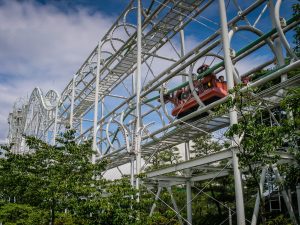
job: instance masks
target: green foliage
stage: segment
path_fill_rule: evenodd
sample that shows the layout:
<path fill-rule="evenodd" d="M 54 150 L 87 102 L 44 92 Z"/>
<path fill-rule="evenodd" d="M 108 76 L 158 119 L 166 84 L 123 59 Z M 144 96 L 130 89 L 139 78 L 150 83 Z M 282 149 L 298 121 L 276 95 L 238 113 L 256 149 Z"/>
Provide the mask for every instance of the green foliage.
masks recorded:
<path fill-rule="evenodd" d="M 27 144 L 30 149 L 30 153 L 21 155 L 13 154 L 8 151 L 5 158 L 0 159 L 0 194 L 4 207 L 0 209 L 0 214 L 8 215 L 7 211 L 14 207 L 14 211 L 21 210 L 20 204 L 24 207 L 24 213 L 19 213 L 22 220 L 33 217 L 31 210 L 36 213 L 42 211 L 41 217 L 49 223 L 49 219 L 51 219 L 51 224 L 80 224 L 84 225 L 95 224 L 133 224 L 137 221 L 138 215 L 142 209 L 136 202 L 136 192 L 130 185 L 128 180 L 122 179 L 114 182 L 103 179 L 101 175 L 105 168 L 107 162 L 103 161 L 92 164 L 91 159 L 93 153 L 90 140 L 81 144 L 76 144 L 74 140 L 74 131 L 70 130 L 63 134 L 57 141 L 57 145 L 53 146 L 47 144 L 33 137 L 26 137 Z M 6 222 L 15 222 L 12 219 Z"/>
<path fill-rule="evenodd" d="M 164 225 L 169 223 L 170 224 L 178 225 L 180 224 L 178 220 L 177 222 L 177 217 L 174 217 L 174 212 L 168 210 L 164 213 L 167 215 L 163 216 L 160 212 L 154 212 L 152 216 L 147 219 L 147 224 L 152 225 Z"/>
<path fill-rule="evenodd" d="M 240 116 L 239 123 L 231 126 L 225 134 L 229 138 L 235 140 L 241 137 L 241 143 L 234 143 L 239 151 L 240 164 L 244 168 L 253 169 L 252 165 L 258 162 L 263 166 L 264 165 L 275 163 L 278 159 L 278 156 L 275 151 L 282 146 L 287 129 L 286 127 L 282 126 L 273 125 L 273 123 L 277 123 L 271 115 L 271 111 L 261 98 L 256 97 L 251 90 L 242 93 L 238 87 L 231 91 L 232 95 L 226 106 L 236 110 Z"/>
<path fill-rule="evenodd" d="M 279 216 L 275 218 L 270 221 L 267 222 L 267 225 L 292 225 L 292 224 L 289 219 L 285 218 L 284 217 L 283 215 L 279 215 Z"/>
<path fill-rule="evenodd" d="M 30 205 L 23 204 L 7 203 L 9 204 L 5 204 L 0 207 L 0 220 L 3 224 L 8 225 L 29 225 L 27 224 L 34 225 L 47 225 L 49 224 L 48 219 L 48 212 L 45 211 L 35 207 L 30 206 Z"/>
<path fill-rule="evenodd" d="M 299 150 L 300 138 L 299 140 L 300 134 L 300 107 L 299 103 L 300 95 L 300 88 L 295 88 L 288 91 L 287 95 L 281 103 L 281 107 L 286 109 L 289 113 L 289 117 L 283 122 L 287 128 L 287 133 L 286 140 L 289 144 L 288 148 L 290 153 L 294 154 L 297 163 L 294 165 L 289 165 L 285 167 L 286 173 L 285 185 L 293 190 L 300 182 L 300 154 Z"/>
<path fill-rule="evenodd" d="M 59 213 L 57 216 L 57 218 L 55 222 L 55 225 L 74 225 L 79 224 L 82 222 L 78 222 L 78 218 L 75 218 L 74 215 L 73 215 L 69 213 Z"/>
<path fill-rule="evenodd" d="M 204 134 L 206 135 L 202 135 L 193 140 L 194 143 L 193 148 L 191 151 L 191 153 L 193 153 L 195 157 L 199 157 L 207 155 L 212 153 L 217 152 L 221 150 L 223 146 L 219 143 L 217 141 L 213 140 L 211 134 Z"/>
<path fill-rule="evenodd" d="M 149 163 L 150 165 L 146 170 L 148 171 L 157 169 L 180 162 L 181 157 L 179 151 L 180 150 L 176 147 L 172 147 L 171 149 L 166 149 L 168 150 L 161 151 L 156 154 L 155 154 L 149 159 Z"/>
<path fill-rule="evenodd" d="M 247 178 L 247 187 L 257 187 L 254 189 L 259 190 L 259 178 L 261 170 L 260 166 L 271 165 L 277 162 L 279 157 L 277 152 L 281 149 L 288 149 L 292 152 L 298 154 L 298 149 L 293 149 L 299 141 L 299 106 L 300 88 L 290 90 L 287 95 L 281 103 L 279 108 L 270 108 L 264 101 L 253 94 L 253 90 L 249 90 L 245 92 L 241 92 L 240 87 L 236 87 L 230 91 L 231 95 L 229 100 L 225 108 L 236 110 L 240 118 L 239 123 L 231 126 L 225 134 L 230 139 L 234 140 L 233 145 L 238 151 L 240 166 L 248 171 L 245 174 Z M 288 175 L 287 181 L 291 183 L 299 180 L 299 167 L 295 168 L 291 165 Z M 263 220 L 265 216 L 264 199 L 261 198 L 260 214 Z M 259 192 L 260 198 L 263 194 Z M 239 139 L 242 141 L 237 141 Z"/>

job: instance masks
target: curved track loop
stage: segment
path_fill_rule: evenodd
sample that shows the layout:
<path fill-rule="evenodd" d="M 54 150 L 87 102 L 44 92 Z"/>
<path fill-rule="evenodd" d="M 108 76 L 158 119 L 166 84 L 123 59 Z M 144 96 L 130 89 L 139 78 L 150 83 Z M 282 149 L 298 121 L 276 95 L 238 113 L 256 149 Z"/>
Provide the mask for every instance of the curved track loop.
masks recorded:
<path fill-rule="evenodd" d="M 48 138 L 47 129 L 52 122 L 54 121 L 56 112 L 56 107 L 59 101 L 60 97 L 58 93 L 54 90 L 50 90 L 44 95 L 40 88 L 36 87 L 31 94 L 27 106 L 24 130 L 23 131 L 25 135 L 33 135 L 43 139 L 43 140 L 47 141 Z"/>

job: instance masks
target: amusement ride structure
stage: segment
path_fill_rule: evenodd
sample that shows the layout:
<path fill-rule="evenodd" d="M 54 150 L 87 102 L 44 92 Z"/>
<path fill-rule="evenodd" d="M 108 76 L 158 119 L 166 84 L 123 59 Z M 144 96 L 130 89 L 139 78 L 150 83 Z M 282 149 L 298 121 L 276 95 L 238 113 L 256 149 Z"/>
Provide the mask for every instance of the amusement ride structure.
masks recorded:
<path fill-rule="evenodd" d="M 239 139 L 234 140 L 229 148 L 199 158 L 191 159 L 189 142 L 196 137 L 208 133 L 214 135 L 239 121 L 239 115 L 234 109 L 223 115 L 216 115 L 212 113 L 215 108 L 227 101 L 229 97 L 228 91 L 241 82 L 244 86 L 240 91 L 245 91 L 250 87 L 259 87 L 277 78 L 281 78 L 281 82 L 255 94 L 267 102 L 269 108 L 276 107 L 288 87 L 300 85 L 300 76 L 287 77 L 287 72 L 300 67 L 300 61 L 292 50 L 286 34 L 300 23 L 298 17 L 284 18 L 280 17 L 281 0 L 251 0 L 242 8 L 237 0 L 228 1 L 222 0 L 132 0 L 90 54 L 61 93 L 51 90 L 45 94 L 38 88 L 34 89 L 29 99 L 18 101 L 9 116 L 9 142 L 14 144 L 12 150 L 19 154 L 28 151 L 24 142 L 23 134 L 32 135 L 54 145 L 57 134 L 71 128 L 76 130 L 76 140 L 80 142 L 89 139 L 93 139 L 93 148 L 98 153 L 92 157 L 93 162 L 104 158 L 109 159 L 108 169 L 118 168 L 123 165 L 130 165 L 131 184 L 138 188 L 142 185 L 146 185 L 159 201 L 162 188 L 166 188 L 172 197 L 173 207 L 181 223 L 192 224 L 192 199 L 191 189 L 194 182 L 213 179 L 233 174 L 235 187 L 237 225 L 246 224 L 242 186 L 242 178 L 235 146 Z M 144 172 L 150 160 L 159 152 L 173 147 L 184 143 L 185 155 L 183 162 L 146 173 L 146 178 L 136 176 Z M 185 185 L 187 218 L 183 218 L 172 195 L 173 185 Z M 282 194 L 291 219 L 296 223 L 295 214 L 287 194 L 283 189 Z M 294 158 L 286 152 L 281 152 L 279 163 L 288 163 Z M 257 197 L 251 223 L 256 225 L 260 201 Z M 264 69 L 268 69 L 267 75 L 253 80 L 249 79 L 252 75 Z M 196 43 L 187 41 L 187 35 L 200 35 Z M 275 165 L 273 169 L 278 180 L 283 179 Z M 266 171 L 262 169 L 261 183 L 265 183 Z M 257 28 L 263 19 L 266 30 Z M 225 168 L 216 162 L 228 160 Z M 253 63 L 248 60 L 265 55 Z M 151 191 L 153 186 L 158 186 L 156 194 Z M 156 209 L 154 203 L 150 215 Z M 287 64 L 285 53 L 290 60 Z M 207 15 L 212 15 L 214 19 L 210 19 Z M 177 174 L 169 177 L 170 173 Z M 188 33 L 193 30 L 195 34 Z"/>

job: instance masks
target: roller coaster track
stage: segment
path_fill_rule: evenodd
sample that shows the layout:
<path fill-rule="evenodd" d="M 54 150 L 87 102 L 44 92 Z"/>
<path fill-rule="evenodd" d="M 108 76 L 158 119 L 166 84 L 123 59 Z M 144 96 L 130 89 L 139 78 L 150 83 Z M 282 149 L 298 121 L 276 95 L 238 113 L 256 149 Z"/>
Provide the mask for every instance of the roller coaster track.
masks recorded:
<path fill-rule="evenodd" d="M 242 77 L 251 76 L 262 69 L 269 72 L 264 76 L 253 80 L 240 91 L 247 91 L 249 87 L 259 87 L 280 77 L 282 82 L 256 93 L 257 97 L 263 99 L 270 108 L 277 107 L 287 88 L 300 85 L 300 75 L 286 76 L 291 71 L 299 68 L 300 62 L 291 49 L 289 41 L 285 35 L 299 25 L 299 17 L 280 18 L 281 0 L 274 2 L 265 0 L 248 1 L 243 10 L 236 0 L 225 6 L 224 1 L 202 0 L 132 0 L 77 71 L 60 95 L 54 91 L 49 91 L 45 96 L 39 88 L 34 89 L 29 99 L 15 106 L 9 117 L 10 128 L 9 133 L 9 141 L 16 144 L 16 152 L 26 151 L 26 147 L 23 142 L 22 134 L 33 135 L 54 145 L 56 135 L 70 128 L 76 129 L 76 141 L 80 142 L 89 139 L 93 139 L 93 148 L 98 152 L 93 160 L 109 159 L 108 170 L 124 165 L 131 164 L 131 182 L 139 187 L 139 179 L 133 176 L 140 173 L 146 168 L 141 167 L 141 157 L 146 163 L 157 153 L 189 141 L 202 134 L 217 132 L 233 123 L 232 113 L 216 114 L 215 109 L 228 101 L 228 96 L 218 100 L 208 105 L 204 105 L 199 97 L 192 91 L 193 96 L 200 106 L 197 110 L 179 119 L 171 117 L 172 106 L 164 101 L 163 95 L 172 93 L 184 87 L 194 90 L 193 80 L 202 78 L 209 74 L 226 75 L 229 89 L 241 82 Z M 215 161 L 217 155 L 207 156 L 204 161 L 193 161 L 193 167 L 201 162 L 207 173 L 197 180 L 212 178 L 211 174 L 215 169 L 210 163 Z M 186 51 L 184 31 L 194 31 L 200 36 L 195 44 Z M 234 163 L 235 155 L 226 149 L 217 160 L 232 159 L 233 165 L 231 169 L 235 170 L 236 185 L 240 182 L 237 177 L 239 170 Z M 257 64 L 248 64 L 241 73 L 242 64 L 263 54 L 268 55 Z M 260 23 L 261 18 L 267 17 L 265 10 L 269 10 L 271 19 L 267 19 L 268 23 L 263 31 L 255 26 Z M 195 76 L 196 68 L 210 60 L 210 69 Z M 149 173 L 147 177 L 153 179 L 157 176 L 166 175 L 167 172 L 158 171 L 153 174 Z M 238 211 L 238 224 L 243 224 L 243 213 Z M 282 49 L 283 48 L 291 60 L 287 63 L 284 59 Z M 281 154 L 285 162 L 292 158 L 284 153 Z M 233 12 L 229 21 L 227 19 L 226 10 Z M 209 16 L 217 7 L 219 11 L 214 17 Z M 186 158 L 185 170 L 189 168 L 189 158 Z M 249 22 L 248 17 L 256 18 L 253 24 Z M 227 175 L 232 170 L 226 170 L 220 175 Z M 186 178 L 176 178 L 182 182 L 187 182 Z M 242 32 L 252 33 L 247 38 Z M 164 177 L 164 182 L 173 179 Z M 238 200 L 237 209 L 242 205 Z M 235 115 L 238 123 L 239 115 Z M 240 192 L 236 192 L 237 198 Z"/>

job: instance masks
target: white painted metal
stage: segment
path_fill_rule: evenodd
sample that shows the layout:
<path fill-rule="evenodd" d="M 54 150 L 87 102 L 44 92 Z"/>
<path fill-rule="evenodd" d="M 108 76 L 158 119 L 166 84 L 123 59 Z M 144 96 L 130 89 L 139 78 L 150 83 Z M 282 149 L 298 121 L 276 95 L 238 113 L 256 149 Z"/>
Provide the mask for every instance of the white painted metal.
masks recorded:
<path fill-rule="evenodd" d="M 300 187 L 298 184 L 296 187 L 297 202 L 298 209 L 299 221 L 300 219 Z"/>
<path fill-rule="evenodd" d="M 75 89 L 76 85 L 75 86 L 76 80 L 76 74 L 74 74 L 72 84 L 72 88 L 71 103 L 70 116 L 69 123 L 70 129 L 73 129 L 73 125 L 74 109 L 75 93 Z"/>
<path fill-rule="evenodd" d="M 243 190 L 242 186 L 241 173 L 239 169 L 239 163 L 237 155 L 237 149 L 236 149 L 239 144 L 239 137 L 236 136 L 232 141 L 232 146 L 235 146 L 232 151 L 232 160 L 234 173 L 235 191 L 236 208 L 237 216 L 237 224 L 241 225 L 245 225 L 245 213 L 244 209 Z M 227 86 L 229 90 L 234 87 L 234 83 L 232 66 L 232 62 L 230 56 L 230 49 L 228 31 L 227 22 L 227 18 L 225 4 L 224 0 L 219 0 L 220 15 L 221 21 L 222 39 L 224 55 L 225 67 L 227 82 Z M 230 125 L 238 124 L 237 112 L 233 107 L 229 112 L 230 118 Z"/>
<path fill-rule="evenodd" d="M 136 0 L 138 1 L 137 12 L 137 63 L 136 78 L 135 82 L 136 86 L 135 91 L 136 89 L 136 122 L 135 139 L 135 143 L 136 165 L 136 175 L 139 176 L 139 175 L 141 171 L 141 138 L 142 126 L 141 119 L 142 121 L 141 110 L 141 99 L 140 95 L 141 91 L 141 79 L 142 73 L 141 69 L 142 59 L 142 9 L 141 0 Z M 140 183 L 140 178 L 138 177 L 136 179 L 136 188 L 139 189 Z M 139 201 L 139 196 L 138 199 Z"/>
<path fill-rule="evenodd" d="M 185 172 L 187 177 L 186 186 L 186 202 L 187 208 L 187 220 L 191 225 L 192 223 L 192 188 L 190 179 L 191 175 L 191 172 L 188 168 Z M 186 161 L 190 160 L 190 147 L 189 142 L 185 142 L 185 159 Z"/>
<path fill-rule="evenodd" d="M 262 170 L 259 186 L 260 189 L 258 193 L 257 194 L 254 208 L 253 213 L 251 224 L 252 225 L 256 225 L 257 223 L 259 210 L 261 197 L 262 198 L 264 198 L 263 193 L 263 188 L 265 181 L 266 173 L 267 171 L 267 167 L 264 167 Z"/>
<path fill-rule="evenodd" d="M 156 194 L 154 203 L 153 203 L 150 213 L 149 217 L 150 216 L 152 216 L 156 207 L 156 202 L 158 201 L 162 188 L 163 187 L 158 186 L 158 190 Z"/>
<path fill-rule="evenodd" d="M 97 141 L 97 131 L 98 131 L 97 127 L 98 119 L 98 114 L 99 92 L 100 86 L 99 88 L 100 76 L 101 58 L 101 41 L 100 43 L 99 41 L 97 51 L 98 49 L 97 60 L 97 68 L 95 76 L 96 76 L 95 88 L 94 101 L 94 111 L 93 130 L 93 150 L 98 152 Z M 92 157 L 92 162 L 95 163 L 96 157 L 94 154 Z"/>
<path fill-rule="evenodd" d="M 183 222 L 180 215 L 180 211 L 179 210 L 175 199 L 173 195 L 171 187 L 167 187 L 167 189 L 170 195 L 173 206 L 177 214 L 176 214 L 178 218 L 180 224 L 183 225 Z"/>

